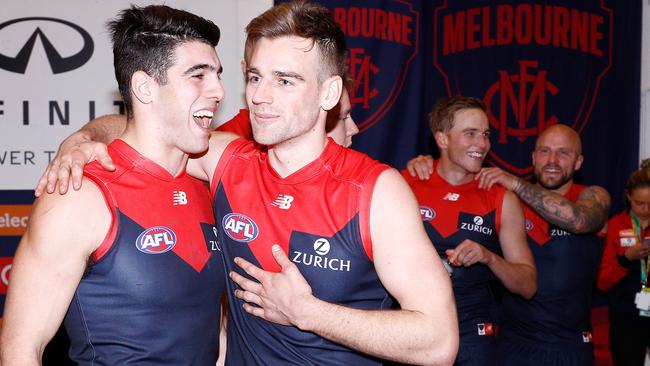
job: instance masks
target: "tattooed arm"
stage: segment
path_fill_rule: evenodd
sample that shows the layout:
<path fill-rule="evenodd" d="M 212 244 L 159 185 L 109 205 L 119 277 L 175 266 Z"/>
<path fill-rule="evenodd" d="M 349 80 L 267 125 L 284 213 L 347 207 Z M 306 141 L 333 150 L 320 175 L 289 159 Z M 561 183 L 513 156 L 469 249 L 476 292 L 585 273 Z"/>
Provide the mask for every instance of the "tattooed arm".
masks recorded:
<path fill-rule="evenodd" d="M 575 234 L 595 233 L 603 227 L 607 219 L 611 200 L 607 191 L 600 186 L 589 186 L 581 192 L 577 201 L 573 202 L 561 195 L 539 186 L 534 185 L 497 168 L 485 168 L 476 177 L 480 180 L 479 187 L 488 188 L 497 183 L 516 193 L 522 201 L 544 218 L 548 222 L 569 232 Z"/>
<path fill-rule="evenodd" d="M 600 230 L 606 222 L 610 205 L 610 196 L 606 190 L 598 186 L 589 186 L 581 192 L 577 201 L 573 202 L 561 195 L 519 179 L 520 184 L 514 192 L 534 210 L 550 223 L 574 234 L 594 233 Z"/>

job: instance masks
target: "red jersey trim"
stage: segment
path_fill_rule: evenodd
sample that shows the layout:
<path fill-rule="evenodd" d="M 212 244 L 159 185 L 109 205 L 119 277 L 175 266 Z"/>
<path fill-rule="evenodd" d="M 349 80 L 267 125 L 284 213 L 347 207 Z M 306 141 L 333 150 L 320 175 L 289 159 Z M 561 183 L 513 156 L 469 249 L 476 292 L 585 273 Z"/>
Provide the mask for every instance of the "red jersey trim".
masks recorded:
<path fill-rule="evenodd" d="M 117 236 L 118 226 L 116 208 L 117 207 L 116 202 L 110 191 L 104 182 L 98 177 L 91 174 L 93 173 L 84 172 L 84 176 L 91 180 L 100 189 L 107 207 L 109 209 L 111 216 L 111 223 L 108 231 L 100 244 L 91 255 L 92 262 L 99 262 L 112 247 Z"/>
<path fill-rule="evenodd" d="M 212 179 L 210 182 L 210 191 L 211 199 L 214 200 L 216 189 L 218 185 L 226 167 L 231 160 L 235 153 L 239 150 L 244 146 L 250 143 L 250 141 L 248 141 L 243 138 L 239 138 L 230 142 L 224 151 L 221 157 L 218 162 L 214 172 L 213 171 Z"/>
<path fill-rule="evenodd" d="M 373 167 L 363 181 L 361 190 L 359 206 L 359 228 L 364 251 L 370 260 L 373 261 L 372 241 L 370 227 L 370 211 L 374 189 L 379 175 L 390 168 L 384 164 Z"/>

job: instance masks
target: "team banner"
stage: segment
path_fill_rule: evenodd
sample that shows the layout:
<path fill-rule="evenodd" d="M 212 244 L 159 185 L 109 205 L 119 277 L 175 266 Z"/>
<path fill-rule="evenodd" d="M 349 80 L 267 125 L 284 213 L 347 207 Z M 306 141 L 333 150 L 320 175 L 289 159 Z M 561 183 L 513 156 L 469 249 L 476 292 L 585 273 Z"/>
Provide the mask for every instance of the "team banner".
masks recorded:
<path fill-rule="evenodd" d="M 594 0 L 558 1 L 510 1 L 478 0 L 474 1 L 364 0 L 319 1 L 332 10 L 332 14 L 345 33 L 350 51 L 347 63 L 355 82 L 351 91 L 353 114 L 361 132 L 355 139 L 353 147 L 398 168 L 403 168 L 408 160 L 416 155 L 434 152 L 427 116 L 436 100 L 442 97 L 460 94 L 482 98 L 487 105 L 492 137 L 492 148 L 486 162 L 526 178 L 532 177 L 531 154 L 537 135 L 550 125 L 561 123 L 573 127 L 582 136 L 585 161 L 577 181 L 605 186 L 614 198 L 614 210 L 621 209 L 623 184 L 638 160 L 641 23 L 642 3 L 637 1 L 625 2 Z"/>

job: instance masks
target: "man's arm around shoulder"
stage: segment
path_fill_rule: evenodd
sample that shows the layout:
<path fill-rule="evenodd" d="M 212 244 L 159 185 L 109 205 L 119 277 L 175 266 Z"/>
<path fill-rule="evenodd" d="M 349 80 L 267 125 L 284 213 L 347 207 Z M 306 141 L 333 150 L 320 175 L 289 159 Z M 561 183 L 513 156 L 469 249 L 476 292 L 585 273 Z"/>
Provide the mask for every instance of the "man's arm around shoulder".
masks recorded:
<path fill-rule="evenodd" d="M 103 197 L 97 186 L 86 181 L 80 191 L 70 191 L 66 196 L 57 194 L 45 195 L 36 201 L 30 218 L 28 227 L 18 247 L 13 263 L 10 283 L 5 304 L 4 319 L 0 341 L 0 363 L 5 366 L 21 365 L 40 365 L 43 350 L 60 325 L 87 264 L 88 258 L 101 242 L 110 228 L 111 216 Z"/>

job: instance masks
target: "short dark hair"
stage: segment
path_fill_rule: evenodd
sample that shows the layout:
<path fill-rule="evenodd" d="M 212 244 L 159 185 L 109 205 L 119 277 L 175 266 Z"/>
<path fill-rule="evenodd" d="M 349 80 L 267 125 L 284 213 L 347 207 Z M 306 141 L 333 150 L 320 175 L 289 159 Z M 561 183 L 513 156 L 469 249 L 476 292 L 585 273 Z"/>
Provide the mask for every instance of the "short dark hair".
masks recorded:
<path fill-rule="evenodd" d="M 479 109 L 486 113 L 487 109 L 485 103 L 481 100 L 477 98 L 458 95 L 451 97 L 438 100 L 434 106 L 429 116 L 430 122 L 430 127 L 433 134 L 437 132 L 448 132 L 453 126 L 455 113 L 461 110 L 468 109 Z"/>
<path fill-rule="evenodd" d="M 185 11 L 171 8 L 163 5 L 153 5 L 145 7 L 133 6 L 120 12 L 116 18 L 108 22 L 107 26 L 112 36 L 115 73 L 120 93 L 123 99 L 128 116 L 132 116 L 132 102 L 130 92 L 131 88 L 130 81 L 133 74 L 137 71 L 143 71 L 155 79 L 159 84 L 163 85 L 167 83 L 167 71 L 174 63 L 174 51 L 178 45 L 192 41 L 199 41 L 215 47 L 218 43 L 220 36 L 220 31 L 217 25 L 210 21 Z"/>
<path fill-rule="evenodd" d="M 246 28 L 247 36 L 245 47 L 245 61 L 249 66 L 251 53 L 256 43 L 262 38 L 274 39 L 285 36 L 295 36 L 312 40 L 317 47 L 321 61 L 318 72 L 318 81 L 322 82 L 328 77 L 336 75 L 345 77 L 345 59 L 347 48 L 343 32 L 331 15 L 330 11 L 321 5 L 311 3 L 303 1 L 293 1 L 275 6 L 252 20 Z"/>

